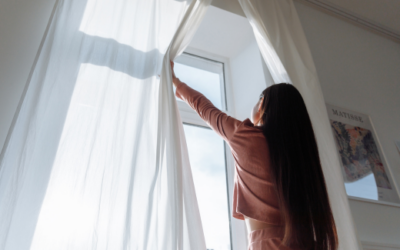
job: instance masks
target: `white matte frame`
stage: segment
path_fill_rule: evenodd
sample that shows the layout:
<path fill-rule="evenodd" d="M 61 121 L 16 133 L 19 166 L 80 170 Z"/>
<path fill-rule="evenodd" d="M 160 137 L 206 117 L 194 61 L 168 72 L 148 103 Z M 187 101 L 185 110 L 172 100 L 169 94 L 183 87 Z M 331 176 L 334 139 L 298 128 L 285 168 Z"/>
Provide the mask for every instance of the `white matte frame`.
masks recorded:
<path fill-rule="evenodd" d="M 235 169 L 234 160 L 227 143 L 224 143 L 227 184 L 228 192 L 228 204 L 230 224 L 231 250 L 241 250 L 247 248 L 247 233 L 244 221 L 238 220 L 232 217 L 232 203 Z M 190 56 L 194 56 L 222 63 L 224 67 L 223 78 L 221 78 L 224 82 L 221 83 L 221 93 L 223 93 L 222 99 L 224 112 L 231 116 L 235 116 L 232 84 L 229 59 L 207 52 L 189 47 L 183 52 Z M 208 128 L 210 128 L 190 106 L 183 102 L 178 101 L 178 106 L 183 124 L 193 125 Z M 177 62 L 185 63 L 178 59 Z M 194 64 L 190 63 L 190 67 Z"/>

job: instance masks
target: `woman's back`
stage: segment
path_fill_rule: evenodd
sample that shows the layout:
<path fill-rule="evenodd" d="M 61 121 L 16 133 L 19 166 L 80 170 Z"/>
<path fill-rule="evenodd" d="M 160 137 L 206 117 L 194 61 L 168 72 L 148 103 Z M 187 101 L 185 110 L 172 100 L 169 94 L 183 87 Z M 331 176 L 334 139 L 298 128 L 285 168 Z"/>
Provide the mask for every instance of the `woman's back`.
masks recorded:
<path fill-rule="evenodd" d="M 234 132 L 232 137 L 227 140 L 232 152 L 235 162 L 236 173 L 234 182 L 233 211 L 233 217 L 244 220 L 244 216 L 272 225 L 279 226 L 284 226 L 281 216 L 278 199 L 271 174 L 270 168 L 269 149 L 261 128 L 255 127 L 248 118 L 240 124 Z"/>

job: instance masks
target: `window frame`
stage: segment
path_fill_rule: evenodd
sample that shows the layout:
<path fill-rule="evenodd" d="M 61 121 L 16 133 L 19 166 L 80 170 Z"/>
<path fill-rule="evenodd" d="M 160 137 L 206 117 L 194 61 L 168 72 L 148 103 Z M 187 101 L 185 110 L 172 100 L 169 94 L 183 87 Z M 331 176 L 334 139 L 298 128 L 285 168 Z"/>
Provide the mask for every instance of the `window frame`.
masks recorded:
<path fill-rule="evenodd" d="M 183 64 L 191 67 L 215 73 L 220 75 L 220 83 L 221 103 L 221 109 L 219 110 L 226 112 L 228 109 L 226 99 L 226 87 L 225 74 L 225 63 L 220 61 L 211 59 L 207 57 L 202 56 L 184 51 L 181 56 L 174 60 L 177 63 Z M 218 66 L 222 66 L 222 73 L 219 69 L 221 68 Z"/>
<path fill-rule="evenodd" d="M 232 217 L 233 192 L 235 171 L 234 160 L 232 155 L 229 149 L 229 145 L 224 141 L 225 163 L 226 175 L 227 195 L 230 231 L 231 250 L 247 249 L 247 230 L 244 221 L 240 221 Z M 235 116 L 233 94 L 233 87 L 231 79 L 230 66 L 229 58 L 222 57 L 208 52 L 189 47 L 183 52 L 187 55 L 201 58 L 202 59 L 218 62 L 223 64 L 223 75 L 224 79 L 221 88 L 223 95 L 222 99 L 224 110 L 220 110 L 231 116 Z M 181 118 L 183 124 L 192 125 L 201 127 L 211 129 L 209 125 L 200 118 L 200 117 L 190 106 L 183 102 L 177 101 L 178 107 Z"/>
<path fill-rule="evenodd" d="M 233 93 L 232 87 L 229 68 L 230 68 L 229 59 L 224 57 L 219 56 L 211 53 L 188 47 L 183 53 L 187 55 L 197 57 L 201 59 L 209 60 L 223 64 L 223 78 L 224 76 L 223 85 L 225 86 L 221 86 L 221 93 L 223 93 L 222 102 L 223 109 L 220 110 L 231 116 L 235 116 L 234 109 Z M 196 124 L 201 126 L 205 126 L 209 127 L 197 114 L 191 107 L 184 102 L 179 101 L 177 102 L 183 123 L 185 118 L 189 123 Z"/>

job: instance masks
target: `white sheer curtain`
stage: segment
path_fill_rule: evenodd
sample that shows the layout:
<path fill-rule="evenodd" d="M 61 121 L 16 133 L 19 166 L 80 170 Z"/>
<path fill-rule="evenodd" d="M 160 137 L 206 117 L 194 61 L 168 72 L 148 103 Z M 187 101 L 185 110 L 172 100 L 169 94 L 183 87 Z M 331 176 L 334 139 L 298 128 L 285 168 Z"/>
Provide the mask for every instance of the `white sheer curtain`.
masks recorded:
<path fill-rule="evenodd" d="M 169 61 L 179 54 L 188 44 L 204 14 L 210 0 L 192 0 L 191 5 L 186 1 L 166 0 L 58 0 L 38 57 L 29 79 L 0 157 L 0 249 L 52 249 L 158 249 L 169 250 L 206 248 L 188 158 L 184 135 L 172 89 Z M 161 72 L 161 81 L 157 76 Z"/>
<path fill-rule="evenodd" d="M 253 29 L 259 47 L 275 83 L 290 82 L 300 91 L 304 99 L 314 128 L 331 205 L 337 227 L 339 238 L 339 248 L 344 250 L 359 249 L 359 244 L 356 230 L 350 210 L 341 172 L 340 165 L 330 127 L 324 99 L 313 60 L 302 27 L 292 0 L 239 0 L 242 7 Z"/>

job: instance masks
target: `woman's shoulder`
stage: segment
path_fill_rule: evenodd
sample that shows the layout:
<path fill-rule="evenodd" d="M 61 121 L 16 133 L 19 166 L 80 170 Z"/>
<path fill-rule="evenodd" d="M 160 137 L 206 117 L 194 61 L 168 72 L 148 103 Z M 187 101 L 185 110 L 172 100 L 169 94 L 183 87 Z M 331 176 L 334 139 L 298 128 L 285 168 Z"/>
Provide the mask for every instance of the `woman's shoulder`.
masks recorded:
<path fill-rule="evenodd" d="M 243 123 L 245 125 L 250 126 L 254 126 L 254 123 L 253 125 L 252 121 L 248 118 L 244 120 Z"/>
<path fill-rule="evenodd" d="M 264 144 L 266 141 L 264 136 L 262 127 L 258 126 L 255 126 L 250 119 L 244 119 L 237 128 L 233 137 L 232 140 L 237 142 L 240 141 L 239 145 L 248 144 L 252 144 L 258 141 L 262 141 L 259 143 Z"/>
<path fill-rule="evenodd" d="M 249 118 L 245 119 L 242 123 L 242 129 L 255 131 L 259 132 L 262 132 L 262 128 L 258 126 L 255 126 L 252 121 Z"/>

